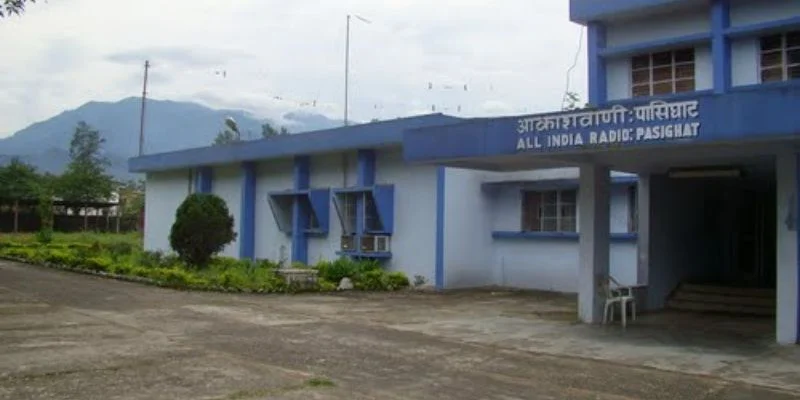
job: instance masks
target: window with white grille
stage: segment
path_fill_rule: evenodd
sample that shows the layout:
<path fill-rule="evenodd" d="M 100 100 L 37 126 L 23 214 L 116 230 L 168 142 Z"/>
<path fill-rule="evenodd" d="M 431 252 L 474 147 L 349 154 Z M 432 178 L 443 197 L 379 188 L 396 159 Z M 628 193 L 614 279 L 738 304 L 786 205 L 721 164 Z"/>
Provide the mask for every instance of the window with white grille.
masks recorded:
<path fill-rule="evenodd" d="M 523 192 L 522 207 L 522 230 L 536 232 L 577 232 L 577 192 L 573 190 L 560 190 L 539 192 L 531 191 Z"/>
<path fill-rule="evenodd" d="M 631 85 L 633 97 L 652 96 L 695 91 L 695 56 L 693 47 L 677 50 L 658 52 L 634 56 L 631 60 Z"/>
<path fill-rule="evenodd" d="M 800 78 L 800 31 L 793 31 L 784 33 L 765 36 L 760 39 L 760 76 L 761 82 L 771 82 L 791 80 Z"/>

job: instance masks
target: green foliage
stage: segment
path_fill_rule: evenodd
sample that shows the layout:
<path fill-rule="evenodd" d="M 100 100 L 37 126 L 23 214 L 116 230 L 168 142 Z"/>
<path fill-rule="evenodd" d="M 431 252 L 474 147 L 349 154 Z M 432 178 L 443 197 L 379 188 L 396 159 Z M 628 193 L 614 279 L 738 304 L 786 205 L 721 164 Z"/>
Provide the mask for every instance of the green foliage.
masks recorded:
<path fill-rule="evenodd" d="M 187 197 L 177 210 L 175 221 L 172 227 L 169 238 L 172 249 L 176 251 L 182 260 L 191 266 L 200 267 L 207 267 L 213 255 L 223 250 L 225 246 L 233 241 L 237 234 L 233 231 L 234 218 L 230 215 L 224 200 L 212 194 L 204 194 L 196 193 Z"/>
<path fill-rule="evenodd" d="M 40 243 L 45 245 L 51 243 L 53 239 L 53 232 L 52 228 L 46 227 L 42 227 L 36 234 L 36 240 Z"/>
<path fill-rule="evenodd" d="M 65 171 L 58 180 L 57 193 L 62 199 L 70 201 L 89 202 L 102 201 L 109 198 L 113 190 L 114 182 L 111 176 L 105 173 L 105 168 L 111 164 L 108 158 L 102 155 L 102 146 L 105 141 L 101 136 L 99 132 L 84 122 L 79 122 L 75 129 L 70 144 L 70 162 Z"/>
<path fill-rule="evenodd" d="M 38 197 L 42 183 L 42 177 L 37 171 L 35 167 L 22 161 L 17 157 L 13 157 L 9 164 L 0 168 L 0 196 L 12 199 L 35 199 Z"/>
<path fill-rule="evenodd" d="M 317 264 L 318 274 L 319 277 L 328 281 L 338 283 L 345 277 L 353 278 L 360 272 L 360 267 L 358 263 L 349 258 L 345 258 L 343 257 L 331 262 L 332 261 L 322 261 Z"/>
<path fill-rule="evenodd" d="M 379 270 L 369 270 L 359 275 L 353 282 L 356 288 L 362 290 L 373 291 L 386 290 L 388 287 L 388 280 L 386 274 Z"/>
<path fill-rule="evenodd" d="M 410 285 L 408 277 L 402 272 L 396 271 L 398 272 L 391 272 L 386 274 L 387 289 L 392 290 L 396 290 L 406 288 Z"/>
<path fill-rule="evenodd" d="M 283 126 L 277 129 L 267 122 L 262 125 L 262 137 L 265 138 L 273 137 L 281 135 L 286 135 L 290 133 L 287 128 Z"/>
<path fill-rule="evenodd" d="M 417 287 L 425 285 L 427 282 L 427 278 L 424 276 L 420 275 L 416 274 L 418 275 L 414 275 L 414 286 Z"/>

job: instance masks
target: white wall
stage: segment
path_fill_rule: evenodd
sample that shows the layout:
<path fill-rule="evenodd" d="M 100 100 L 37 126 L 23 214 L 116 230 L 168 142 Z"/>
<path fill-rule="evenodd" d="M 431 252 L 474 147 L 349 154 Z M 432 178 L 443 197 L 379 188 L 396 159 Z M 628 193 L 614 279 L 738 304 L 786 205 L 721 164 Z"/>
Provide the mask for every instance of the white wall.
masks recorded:
<path fill-rule="evenodd" d="M 312 188 L 339 188 L 357 185 L 357 160 L 356 151 L 352 152 L 311 156 L 310 177 L 310 184 Z M 308 238 L 308 260 L 311 265 L 323 260 L 333 260 L 339 257 L 336 253 L 340 248 L 340 238 L 342 234 L 341 224 L 333 204 L 331 200 L 329 213 L 330 213 L 329 223 L 330 229 L 327 237 L 319 238 Z"/>
<path fill-rule="evenodd" d="M 706 3 L 702 7 L 688 11 L 673 12 L 655 17 L 641 18 L 633 20 L 622 20 L 608 24 L 606 31 L 607 35 L 606 42 L 608 47 L 632 45 L 637 43 L 682 36 L 710 31 L 709 12 Z"/>
<path fill-rule="evenodd" d="M 241 234 L 239 230 L 241 214 L 241 188 L 242 176 L 241 167 L 237 165 L 228 165 L 223 167 L 217 167 L 213 169 L 212 182 L 212 192 L 224 200 L 228 208 L 229 212 L 234 218 L 234 231 L 237 232 L 237 237 L 233 242 L 226 246 L 221 255 L 229 257 L 239 258 L 239 237 Z"/>
<path fill-rule="evenodd" d="M 282 159 L 259 163 L 257 167 L 256 199 L 255 212 L 255 257 L 261 259 L 268 259 L 276 261 L 291 260 L 291 238 L 279 230 L 270 208 L 268 200 L 268 193 L 274 191 L 281 191 L 293 188 L 293 159 Z"/>
<path fill-rule="evenodd" d="M 495 283 L 502 286 L 565 292 L 577 292 L 577 286 L 579 262 L 579 245 L 576 239 L 515 239 L 499 238 L 492 240 L 492 268 Z M 489 205 L 492 210 L 490 225 L 493 231 L 521 231 L 521 190 L 517 187 L 508 187 L 493 192 Z M 637 282 L 637 252 L 635 243 L 621 242 L 612 242 L 610 252 L 611 274 L 622 283 L 633 284 Z M 610 228 L 612 233 L 625 233 L 628 229 L 628 193 L 626 185 L 612 186 L 611 195 L 611 203 Z"/>
<path fill-rule="evenodd" d="M 171 227 L 174 222 L 176 210 L 189 193 L 190 187 L 189 171 L 185 170 L 150 173 L 146 175 L 145 210 L 145 224 L 144 249 L 151 251 L 170 251 L 169 238 Z"/>
<path fill-rule="evenodd" d="M 756 1 L 748 0 L 733 0 L 731 3 L 731 26 L 745 25 L 775 20 L 785 19 L 794 16 L 800 15 L 800 3 L 796 0 L 760 0 Z"/>
<path fill-rule="evenodd" d="M 412 281 L 415 275 L 424 276 L 430 283 L 434 283 L 436 247 L 436 167 L 424 165 L 408 165 L 403 161 L 401 149 L 376 151 L 376 184 L 395 184 L 395 200 L 394 231 L 391 244 L 393 256 L 388 265 L 391 270 L 404 271 Z"/>
<path fill-rule="evenodd" d="M 579 251 L 578 242 L 558 239 L 527 240 L 505 239 L 494 241 L 492 266 L 496 284 L 505 287 L 543 290 L 577 294 L 578 288 Z M 636 284 L 636 243 L 619 243 L 613 242 L 610 248 L 610 274 L 622 284 Z"/>
<path fill-rule="evenodd" d="M 797 208 L 798 194 L 797 179 L 798 165 L 794 154 L 787 152 L 778 156 L 776 164 L 777 178 L 777 302 L 776 334 L 777 342 L 785 344 L 792 344 L 797 342 L 798 334 L 798 315 L 797 308 L 800 304 L 798 289 L 798 282 L 800 278 L 798 268 L 798 254 L 797 225 L 794 230 L 790 230 L 786 219 L 794 219 L 796 225 L 798 221 Z"/>
<path fill-rule="evenodd" d="M 492 249 L 491 226 L 492 202 L 488 195 L 482 193 L 481 185 L 484 180 L 485 172 L 451 168 L 447 168 L 445 175 L 444 257 L 445 287 L 449 289 L 488 286 L 495 283 L 491 259 Z"/>
<path fill-rule="evenodd" d="M 760 68 L 759 42 L 757 38 L 746 38 L 732 41 L 731 48 L 732 86 L 739 86 L 756 84 L 760 83 L 760 77 L 759 66 Z"/>

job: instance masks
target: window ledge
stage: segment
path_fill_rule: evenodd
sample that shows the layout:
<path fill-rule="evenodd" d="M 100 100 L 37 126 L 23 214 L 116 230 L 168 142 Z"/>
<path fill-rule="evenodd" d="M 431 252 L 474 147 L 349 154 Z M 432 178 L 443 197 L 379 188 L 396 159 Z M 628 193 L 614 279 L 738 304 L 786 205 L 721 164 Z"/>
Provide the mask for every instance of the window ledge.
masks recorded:
<path fill-rule="evenodd" d="M 795 80 L 778 81 L 772 82 L 760 83 L 736 86 L 731 87 L 730 90 L 732 92 L 742 92 L 758 90 L 763 90 L 800 87 L 800 79 L 793 79 Z"/>
<path fill-rule="evenodd" d="M 339 251 L 335 254 L 342 256 L 347 256 L 357 258 L 387 259 L 392 258 L 392 252 L 372 252 L 350 251 Z"/>
<path fill-rule="evenodd" d="M 573 232 L 530 232 L 508 231 L 492 231 L 492 239 L 514 239 L 537 240 L 570 240 L 575 241 L 579 240 L 579 233 Z M 615 242 L 636 242 L 638 238 L 638 233 L 610 233 L 610 241 Z"/>
<path fill-rule="evenodd" d="M 327 230 L 319 229 L 307 229 L 303 231 L 305 232 L 305 234 L 310 237 L 325 237 L 329 234 Z"/>

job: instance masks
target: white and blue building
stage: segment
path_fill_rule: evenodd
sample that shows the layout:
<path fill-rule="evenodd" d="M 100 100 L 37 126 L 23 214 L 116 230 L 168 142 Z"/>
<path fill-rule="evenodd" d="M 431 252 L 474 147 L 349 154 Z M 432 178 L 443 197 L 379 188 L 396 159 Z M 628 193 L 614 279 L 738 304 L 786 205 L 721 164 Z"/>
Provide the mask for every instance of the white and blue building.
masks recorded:
<path fill-rule="evenodd" d="M 229 145 L 142 156 L 130 160 L 130 171 L 147 174 L 145 247 L 168 250 L 168 234 L 178 204 L 193 191 L 219 194 L 236 217 L 237 241 L 226 248 L 225 255 L 313 263 L 342 256 L 381 259 L 388 268 L 422 276 L 440 289 L 495 285 L 578 293 L 580 319 L 591 324 L 602 318 L 602 284 L 610 274 L 623 283 L 644 285 L 644 307 L 662 309 L 673 290 L 682 282 L 693 281 L 775 289 L 776 340 L 781 343 L 797 343 L 800 338 L 800 269 L 798 228 L 800 173 L 800 0 L 570 0 L 570 18 L 588 31 L 589 109 L 498 118 L 462 119 L 438 114 L 393 120 Z"/>

